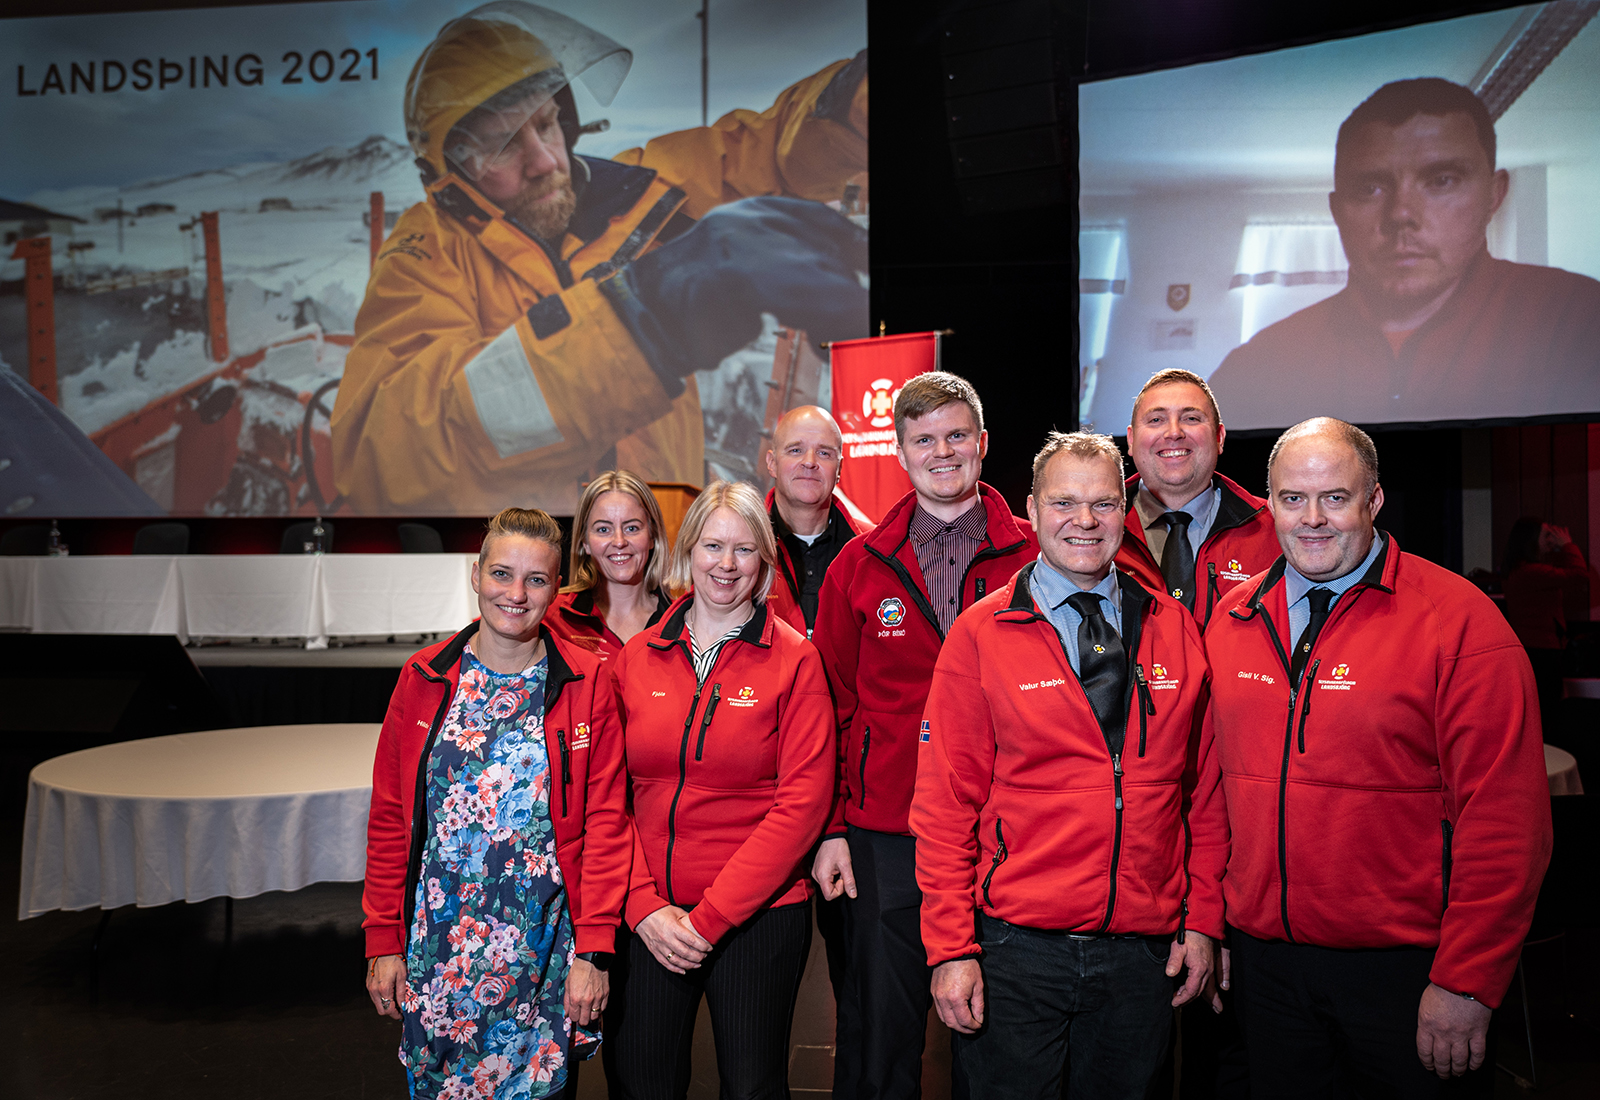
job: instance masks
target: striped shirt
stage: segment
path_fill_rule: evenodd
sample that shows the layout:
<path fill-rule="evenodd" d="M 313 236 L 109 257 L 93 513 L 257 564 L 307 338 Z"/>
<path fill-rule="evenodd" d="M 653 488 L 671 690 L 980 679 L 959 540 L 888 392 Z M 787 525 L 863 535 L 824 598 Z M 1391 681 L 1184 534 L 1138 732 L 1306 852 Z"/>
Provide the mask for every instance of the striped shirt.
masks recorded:
<path fill-rule="evenodd" d="M 692 663 L 697 679 L 697 686 L 702 686 L 709 674 L 721 649 L 726 643 L 739 635 L 750 620 L 737 625 L 702 649 L 695 638 L 692 616 L 686 616 L 685 623 L 687 630 Z"/>
<path fill-rule="evenodd" d="M 972 507 L 949 524 L 933 516 L 917 504 L 909 523 L 909 533 L 932 607 L 939 620 L 941 634 L 948 634 L 960 610 L 962 583 L 968 567 L 987 541 L 987 512 L 981 500 L 975 500 Z"/>

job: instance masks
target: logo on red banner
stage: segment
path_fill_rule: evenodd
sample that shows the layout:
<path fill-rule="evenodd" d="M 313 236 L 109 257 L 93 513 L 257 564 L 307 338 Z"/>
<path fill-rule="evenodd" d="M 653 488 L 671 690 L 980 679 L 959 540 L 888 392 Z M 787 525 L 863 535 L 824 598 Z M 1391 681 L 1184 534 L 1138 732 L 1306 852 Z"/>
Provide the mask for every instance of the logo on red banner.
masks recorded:
<path fill-rule="evenodd" d="M 900 392 L 889 378 L 880 378 L 871 382 L 869 388 L 863 393 L 862 406 L 863 413 L 872 427 L 881 428 L 890 426 L 893 422 L 893 405 Z"/>

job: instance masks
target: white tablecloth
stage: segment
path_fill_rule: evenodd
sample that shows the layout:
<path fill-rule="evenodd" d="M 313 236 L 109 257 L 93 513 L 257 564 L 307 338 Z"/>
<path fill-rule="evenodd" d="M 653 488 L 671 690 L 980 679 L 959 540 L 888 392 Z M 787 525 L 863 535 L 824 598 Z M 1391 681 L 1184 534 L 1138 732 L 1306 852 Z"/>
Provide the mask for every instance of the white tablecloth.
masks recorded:
<path fill-rule="evenodd" d="M 1551 795 L 1580 795 L 1584 792 L 1575 757 L 1571 753 L 1546 743 L 1543 747 L 1549 785 Z"/>
<path fill-rule="evenodd" d="M 243 898 L 274 890 L 295 890 L 318 881 L 357 881 L 363 878 L 371 775 L 379 727 L 378 723 L 258 727 L 200 732 L 113 744 L 57 757 L 37 766 L 30 775 L 23 844 L 19 920 L 55 909 L 113 908 L 132 903 L 142 907 L 223 896 Z"/>
<path fill-rule="evenodd" d="M 0 558 L 0 628 L 50 633 L 170 633 L 187 643 L 190 638 L 304 638 L 312 648 L 325 646 L 329 636 L 381 636 L 456 631 L 477 615 L 470 586 L 471 554 L 343 554 L 333 555 L 101 556 Z"/>

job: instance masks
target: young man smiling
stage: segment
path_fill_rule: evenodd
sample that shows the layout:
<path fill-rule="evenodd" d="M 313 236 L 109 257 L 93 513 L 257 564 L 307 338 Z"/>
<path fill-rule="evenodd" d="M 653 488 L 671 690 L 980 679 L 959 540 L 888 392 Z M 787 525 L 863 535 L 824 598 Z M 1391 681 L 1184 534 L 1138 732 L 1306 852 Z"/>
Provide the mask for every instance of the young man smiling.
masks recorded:
<path fill-rule="evenodd" d="M 1438 1096 L 1444 1080 L 1482 1065 L 1489 1018 L 1511 980 L 1550 852 L 1551 824 L 1536 694 L 1528 659 L 1503 616 L 1470 582 L 1402 550 L 1373 524 L 1383 504 L 1375 447 L 1364 431 L 1342 421 L 1319 417 L 1285 431 L 1269 458 L 1270 504 L 1284 558 L 1265 575 L 1239 587 L 1221 604 L 1205 639 L 1215 678 L 1209 718 L 1221 766 L 1232 845 L 1224 882 L 1235 992 L 1248 1042 L 1252 1097 Z"/>
<path fill-rule="evenodd" d="M 839 786 L 833 816 L 814 861 L 813 874 L 826 900 L 846 895 L 845 923 L 848 963 L 840 1020 L 859 1021 L 859 1036 L 841 1023 L 833 1095 L 838 1098 L 912 1098 L 920 1095 L 921 1059 L 931 1001 L 920 929 L 914 841 L 907 820 L 916 775 L 919 729 L 935 660 L 959 612 L 1002 586 L 1037 552 L 1036 540 L 996 491 L 978 480 L 987 445 L 979 397 L 967 381 L 946 372 L 928 372 L 906 382 L 894 403 L 897 454 L 913 485 L 872 533 L 852 540 L 836 559 L 823 584 L 814 636 L 834 691 L 839 731 Z"/>
<path fill-rule="evenodd" d="M 1267 569 L 1280 553 L 1265 502 L 1215 471 L 1227 435 L 1213 394 L 1205 381 L 1187 370 L 1171 369 L 1154 374 L 1137 395 L 1127 435 L 1129 452 L 1138 473 L 1126 482 L 1131 501 L 1117 563 L 1149 589 L 1163 590 L 1190 609 L 1204 630 L 1219 599 L 1236 584 Z"/>
<path fill-rule="evenodd" d="M 1069 1095 L 1087 1100 L 1145 1096 L 1166 1052 L 1174 1007 L 1206 994 L 1213 965 L 1212 940 L 1222 932 L 1221 877 L 1228 839 L 1214 756 L 1200 721 L 1209 688 L 1209 671 L 1198 625 L 1175 599 L 1148 591 L 1112 563 L 1123 534 L 1122 459 L 1108 435 L 1052 433 L 1036 459 L 1028 513 L 1039 539 L 1038 561 L 959 617 L 938 659 L 925 713 L 910 825 L 916 837 L 923 934 L 939 1017 L 957 1033 L 953 1047 L 974 1096 L 1052 1099 L 1062 1095 L 1063 1067 L 1070 1064 Z"/>

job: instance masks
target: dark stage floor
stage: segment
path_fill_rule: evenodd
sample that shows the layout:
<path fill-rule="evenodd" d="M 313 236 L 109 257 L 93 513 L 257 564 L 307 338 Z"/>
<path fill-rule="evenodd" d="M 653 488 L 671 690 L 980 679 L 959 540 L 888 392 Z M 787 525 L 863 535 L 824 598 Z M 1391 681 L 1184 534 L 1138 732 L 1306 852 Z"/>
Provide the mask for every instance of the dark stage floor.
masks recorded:
<path fill-rule="evenodd" d="M 13 1036 L 15 1055 L 0 1062 L 0 1096 L 13 1100 L 76 1100 L 204 1097 L 402 1098 L 407 1094 L 395 1053 L 399 1025 L 374 1016 L 362 987 L 359 884 L 327 884 L 235 902 L 234 946 L 223 956 L 223 901 L 116 911 L 102 943 L 98 998 L 90 991 L 90 952 L 100 912 L 52 913 L 23 922 L 15 921 L 21 831 L 20 806 L 0 826 L 0 955 L 11 963 L 0 974 L 0 1033 Z M 1529 948 L 1529 977 L 1541 1078 L 1537 1093 L 1524 1092 L 1506 1073 L 1497 1074 L 1496 1097 L 1591 1098 L 1600 1094 L 1600 1015 L 1592 991 L 1600 986 L 1600 961 L 1578 940 Z M 826 1095 L 831 1077 L 832 1002 L 818 936 L 797 1010 L 791 1064 L 791 1085 L 798 1100 Z M 925 1062 L 925 1098 L 944 1100 L 948 1095 L 948 1041 L 935 1021 Z M 708 1025 L 702 1012 L 691 1098 L 711 1100 L 718 1094 Z M 1527 1075 L 1519 1004 L 1511 1002 L 1499 1046 L 1502 1061 Z M 604 1078 L 595 1064 L 580 1078 L 582 1100 L 603 1100 Z"/>

